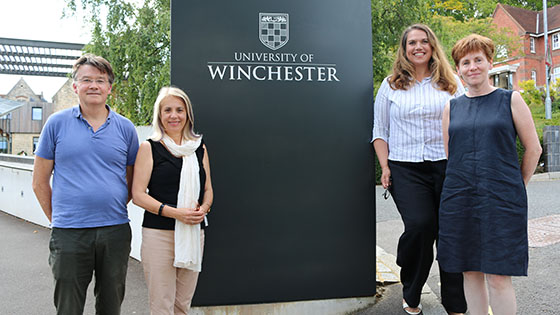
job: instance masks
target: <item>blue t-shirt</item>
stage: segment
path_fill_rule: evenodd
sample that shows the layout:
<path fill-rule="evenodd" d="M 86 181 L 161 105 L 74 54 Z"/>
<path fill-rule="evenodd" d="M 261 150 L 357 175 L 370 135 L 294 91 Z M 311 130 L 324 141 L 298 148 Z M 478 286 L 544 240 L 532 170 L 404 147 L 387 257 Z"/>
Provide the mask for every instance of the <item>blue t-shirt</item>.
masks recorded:
<path fill-rule="evenodd" d="M 52 194 L 52 226 L 60 228 L 86 228 L 115 225 L 129 222 L 126 205 L 128 197 L 126 174 L 126 167 L 134 164 L 139 145 L 136 131 L 131 121 L 109 109 L 109 114 L 105 123 L 95 132 L 83 117 L 79 105 L 75 107 L 61 111 L 50 116 L 41 133 L 38 146 L 35 154 L 43 159 L 54 160 L 54 170 Z"/>

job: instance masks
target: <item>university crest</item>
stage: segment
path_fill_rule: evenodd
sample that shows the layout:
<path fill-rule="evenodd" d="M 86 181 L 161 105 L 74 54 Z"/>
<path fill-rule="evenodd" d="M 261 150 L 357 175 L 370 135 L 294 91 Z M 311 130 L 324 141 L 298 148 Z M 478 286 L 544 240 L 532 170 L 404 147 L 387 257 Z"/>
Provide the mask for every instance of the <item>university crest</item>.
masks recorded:
<path fill-rule="evenodd" d="M 261 42 L 267 47 L 273 50 L 276 50 L 282 47 L 288 42 L 289 38 L 289 15 L 286 13 L 259 13 L 259 37 Z"/>

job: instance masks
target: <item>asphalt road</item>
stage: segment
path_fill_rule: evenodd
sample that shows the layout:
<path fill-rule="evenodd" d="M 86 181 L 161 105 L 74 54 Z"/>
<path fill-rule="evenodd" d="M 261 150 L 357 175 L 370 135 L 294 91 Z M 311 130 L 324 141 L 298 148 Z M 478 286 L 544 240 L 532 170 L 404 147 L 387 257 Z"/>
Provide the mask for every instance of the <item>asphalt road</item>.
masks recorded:
<path fill-rule="evenodd" d="M 48 264 L 50 229 L 39 226 L 20 219 L 0 211 L 0 315 L 43 315 L 56 314 L 53 302 L 53 281 L 51 271 Z M 132 314 L 149 315 L 148 293 L 144 281 L 141 263 L 130 257 L 127 278 L 126 295 L 122 307 L 122 314 Z M 84 314 L 95 314 L 93 284 L 90 284 L 87 296 Z"/>
<path fill-rule="evenodd" d="M 54 314 L 52 299 L 52 277 L 48 264 L 48 250 L 49 230 L 19 219 L 0 211 L 0 315 L 39 314 Z M 518 314 L 555 314 L 558 307 L 553 304 L 560 295 L 560 285 L 557 284 L 560 272 L 560 243 L 540 248 L 530 248 L 529 277 L 514 277 L 514 285 L 517 293 L 518 305 Z M 403 228 L 399 215 L 391 199 L 385 200 L 381 197 L 382 189 L 377 186 L 377 244 L 390 254 L 396 255 L 397 242 Z M 560 215 L 560 179 L 551 181 L 533 181 L 528 185 L 529 205 L 529 219 Z M 140 262 L 130 258 L 128 271 L 126 296 L 123 305 L 122 314 L 148 314 L 148 297 Z M 377 303 L 356 314 L 402 314 L 401 303 L 401 284 L 393 284 L 379 288 L 380 296 Z M 439 277 L 434 263 L 428 284 L 439 298 Z M 85 314 L 94 314 L 93 292 L 90 285 Z M 425 315 L 440 315 L 438 311 Z M 556 227 L 560 234 L 560 226 Z"/>
<path fill-rule="evenodd" d="M 560 242 L 546 247 L 529 249 L 529 264 L 528 277 L 514 277 L 513 281 L 516 292 L 518 307 L 518 314 L 558 314 L 558 307 L 555 303 L 560 295 L 560 287 L 558 283 L 560 279 Z M 393 201 L 391 199 L 385 200 L 381 197 L 383 189 L 378 186 L 376 202 L 377 210 L 377 244 L 390 254 L 395 255 L 399 236 L 403 230 L 403 226 Z M 560 180 L 550 180 L 548 181 L 531 181 L 527 188 L 529 204 L 528 216 L 530 220 L 555 215 L 560 215 Z M 435 262 L 427 283 L 440 299 L 439 284 L 439 276 Z M 401 284 L 394 284 L 385 288 L 393 294 L 402 294 L 400 288 L 394 289 Z M 400 306 L 400 299 L 391 299 L 395 301 L 393 307 L 397 310 Z M 557 226 L 557 232 L 560 233 L 560 226 Z"/>

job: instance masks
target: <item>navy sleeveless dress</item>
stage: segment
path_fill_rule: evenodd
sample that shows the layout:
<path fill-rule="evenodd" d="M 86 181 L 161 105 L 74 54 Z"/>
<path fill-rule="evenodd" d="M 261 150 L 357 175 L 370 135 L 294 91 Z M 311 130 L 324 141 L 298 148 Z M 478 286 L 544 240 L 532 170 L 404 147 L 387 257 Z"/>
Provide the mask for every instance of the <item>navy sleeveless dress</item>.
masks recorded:
<path fill-rule="evenodd" d="M 441 198 L 439 221 L 438 259 L 442 269 L 448 272 L 479 271 L 484 273 L 514 276 L 527 276 L 528 263 L 527 210 L 527 197 L 516 150 L 516 139 L 517 135 L 512 118 L 511 105 L 512 91 L 498 89 L 486 95 L 475 97 L 468 97 L 464 95 L 450 101 L 449 146 L 449 154 L 445 180 Z"/>

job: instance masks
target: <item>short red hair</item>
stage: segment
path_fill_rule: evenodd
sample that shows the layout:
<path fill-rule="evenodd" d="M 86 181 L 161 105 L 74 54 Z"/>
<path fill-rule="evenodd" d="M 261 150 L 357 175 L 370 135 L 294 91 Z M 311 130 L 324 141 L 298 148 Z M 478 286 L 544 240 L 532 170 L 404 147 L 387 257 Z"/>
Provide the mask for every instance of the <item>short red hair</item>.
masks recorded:
<path fill-rule="evenodd" d="M 495 45 L 491 39 L 477 34 L 471 34 L 458 41 L 452 48 L 452 57 L 456 66 L 458 67 L 461 58 L 470 53 L 482 51 L 484 53 L 488 61 L 492 62 L 495 51 Z"/>

